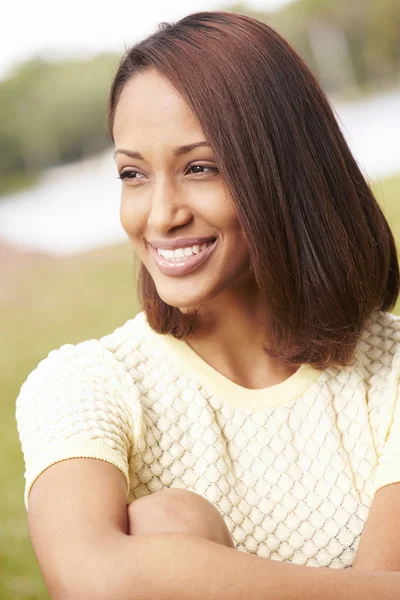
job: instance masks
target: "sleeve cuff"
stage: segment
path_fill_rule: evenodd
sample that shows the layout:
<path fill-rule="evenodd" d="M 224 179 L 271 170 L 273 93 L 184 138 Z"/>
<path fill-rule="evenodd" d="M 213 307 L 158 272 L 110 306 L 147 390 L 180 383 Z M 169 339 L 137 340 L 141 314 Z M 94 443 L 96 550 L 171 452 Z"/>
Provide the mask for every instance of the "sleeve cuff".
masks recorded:
<path fill-rule="evenodd" d="M 123 475 L 125 479 L 128 496 L 130 487 L 127 461 L 118 450 L 109 446 L 100 440 L 81 440 L 75 440 L 55 442 L 48 446 L 42 451 L 37 453 L 27 469 L 25 473 L 25 484 L 24 501 L 26 509 L 28 510 L 28 505 L 29 495 L 34 483 L 41 473 L 54 464 L 61 461 L 73 458 L 93 458 L 105 461 L 113 465 L 119 469 Z"/>
<path fill-rule="evenodd" d="M 390 484 L 400 482 L 400 462 L 399 458 L 381 458 L 378 466 L 376 472 L 374 483 L 374 493 L 380 488 Z"/>

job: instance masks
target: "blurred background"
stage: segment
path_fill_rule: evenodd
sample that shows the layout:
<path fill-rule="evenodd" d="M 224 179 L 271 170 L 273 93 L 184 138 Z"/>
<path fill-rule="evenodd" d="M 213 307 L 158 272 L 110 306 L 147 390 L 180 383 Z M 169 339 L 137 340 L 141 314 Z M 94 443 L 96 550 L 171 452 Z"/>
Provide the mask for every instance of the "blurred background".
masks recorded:
<path fill-rule="evenodd" d="M 119 221 L 119 201 L 120 187 L 105 124 L 106 97 L 118 61 L 125 48 L 154 31 L 160 21 L 174 21 L 191 12 L 222 9 L 245 13 L 266 22 L 286 37 L 309 64 L 329 96 L 342 129 L 357 160 L 374 189 L 398 241 L 400 237 L 400 9 L 399 0 L 256 0 L 236 5 L 223 0 L 174 0 L 173 4 L 149 0 L 143 3 L 114 0 L 112 4 L 88 0 L 71 0 L 67 3 L 25 0 L 2 7 L 0 30 L 0 371 L 1 402 L 0 475 L 4 490 L 0 497 L 0 600 L 40 600 L 48 598 L 29 539 L 23 498 L 24 466 L 15 424 L 15 401 L 21 385 L 31 370 L 54 348 L 111 332 L 139 311 L 133 272 L 133 256 Z"/>

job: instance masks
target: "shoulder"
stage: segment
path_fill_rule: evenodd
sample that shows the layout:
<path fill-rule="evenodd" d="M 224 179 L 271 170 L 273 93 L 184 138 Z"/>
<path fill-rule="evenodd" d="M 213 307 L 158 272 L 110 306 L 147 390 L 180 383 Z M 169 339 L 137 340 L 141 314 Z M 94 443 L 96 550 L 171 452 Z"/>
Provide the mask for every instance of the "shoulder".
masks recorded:
<path fill-rule="evenodd" d="M 370 379 L 371 383 L 383 380 L 390 374 L 397 377 L 400 370 L 400 317 L 394 315 L 390 313 L 377 311 L 372 314 L 360 339 L 356 352 L 356 363 L 364 369 L 366 378 Z"/>
<path fill-rule="evenodd" d="M 396 400 L 398 393 L 400 374 L 400 317 L 387 312 L 375 311 L 370 317 L 358 341 L 355 351 L 353 361 L 348 366 L 332 366 L 326 369 L 319 380 L 319 387 L 313 389 L 321 389 L 326 385 L 329 391 L 347 402 L 354 408 L 356 395 L 361 404 L 367 406 L 369 411 L 375 414 L 381 414 L 383 410 L 390 411 Z"/>
<path fill-rule="evenodd" d="M 142 332 L 141 324 L 143 320 L 142 312 L 136 317 L 128 321 L 109 334 L 98 339 L 90 339 L 74 344 L 67 343 L 56 349 L 51 350 L 47 356 L 42 359 L 29 375 L 21 387 L 21 392 L 34 383 L 41 381 L 44 387 L 55 379 L 61 380 L 65 377 L 75 381 L 77 377 L 88 380 L 98 377 L 115 381 L 119 380 L 125 385 L 127 373 L 126 365 L 123 359 L 127 354 L 134 353 L 140 343 Z"/>
<path fill-rule="evenodd" d="M 117 362 L 121 364 L 125 364 L 125 360 L 127 356 L 143 353 L 152 343 L 152 338 L 145 314 L 142 310 L 134 318 L 130 319 L 110 333 L 104 336 L 98 340 L 100 346 L 107 352 L 114 356 Z"/>
<path fill-rule="evenodd" d="M 16 402 L 16 415 L 18 424 L 49 411 L 63 413 L 82 407 L 94 406 L 96 410 L 121 411 L 130 414 L 137 403 L 139 395 L 134 378 L 128 367 L 131 362 L 135 362 L 135 349 L 140 346 L 141 330 L 140 323 L 143 318 L 139 315 L 103 338 L 86 340 L 75 344 L 65 344 L 51 351 L 37 365 L 22 384 Z"/>
<path fill-rule="evenodd" d="M 110 334 L 100 339 L 100 343 L 105 350 L 112 355 L 114 359 L 124 371 L 134 382 L 141 389 L 142 382 L 149 382 L 152 388 L 154 383 L 160 376 L 164 366 L 163 361 L 168 355 L 168 348 L 162 342 L 165 336 L 154 331 L 150 326 L 147 320 L 145 312 L 141 311 L 134 318 L 129 320 Z"/>
<path fill-rule="evenodd" d="M 17 403 L 27 393 L 31 393 L 37 388 L 44 392 L 51 387 L 54 396 L 54 388 L 61 389 L 75 388 L 80 384 L 92 382 L 97 380 L 110 381 L 123 380 L 124 373 L 120 365 L 109 351 L 96 338 L 75 344 L 65 344 L 60 347 L 49 352 L 47 356 L 41 360 L 28 376 L 22 385 Z"/>

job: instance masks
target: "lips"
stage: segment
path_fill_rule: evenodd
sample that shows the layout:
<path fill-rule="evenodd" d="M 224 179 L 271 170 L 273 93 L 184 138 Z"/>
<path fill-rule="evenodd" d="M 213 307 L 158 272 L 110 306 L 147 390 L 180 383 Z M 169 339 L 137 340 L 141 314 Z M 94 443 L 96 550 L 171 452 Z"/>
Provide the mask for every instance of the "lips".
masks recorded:
<path fill-rule="evenodd" d="M 171 262 L 159 255 L 157 247 L 161 247 L 167 249 L 174 249 L 173 247 L 167 248 L 165 246 L 161 246 L 154 247 L 150 244 L 150 252 L 157 267 L 165 274 L 175 276 L 185 275 L 192 272 L 200 267 L 210 256 L 215 250 L 218 244 L 218 240 L 214 238 L 192 238 L 189 240 L 200 240 L 186 245 L 192 245 L 199 244 L 199 241 L 205 240 L 201 242 L 215 240 L 212 244 L 203 250 L 198 254 L 194 254 L 189 257 L 182 257 L 182 261 Z M 185 246 L 176 245 L 177 248 Z M 182 244 L 183 240 L 181 238 L 180 243 Z"/>

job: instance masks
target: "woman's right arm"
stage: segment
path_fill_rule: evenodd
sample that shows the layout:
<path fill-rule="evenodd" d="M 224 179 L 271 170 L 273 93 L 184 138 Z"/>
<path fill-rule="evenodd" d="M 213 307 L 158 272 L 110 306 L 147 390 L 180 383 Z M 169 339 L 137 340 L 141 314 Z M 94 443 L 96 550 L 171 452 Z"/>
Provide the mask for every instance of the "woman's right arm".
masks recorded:
<path fill-rule="evenodd" d="M 114 540 L 127 539 L 127 500 L 129 488 L 129 459 L 134 443 L 134 431 L 140 430 L 140 422 L 136 423 L 135 408 L 139 400 L 137 389 L 121 363 L 95 339 L 75 345 L 66 345 L 51 352 L 32 372 L 22 386 L 16 404 L 16 420 L 25 463 L 25 505 L 28 511 L 29 534 L 46 584 L 53 600 L 99 600 L 104 597 L 103 589 L 118 567 L 113 550 Z"/>
<path fill-rule="evenodd" d="M 123 475 L 116 467 L 102 460 L 82 458 L 76 458 L 56 463 L 44 471 L 34 483 L 29 498 L 28 520 L 29 534 L 42 575 L 52 600 L 96 600 L 107 597 L 113 599 L 112 586 L 120 567 L 114 548 L 118 547 L 121 538 L 126 537 L 128 528 L 126 497 L 126 485 Z"/>

